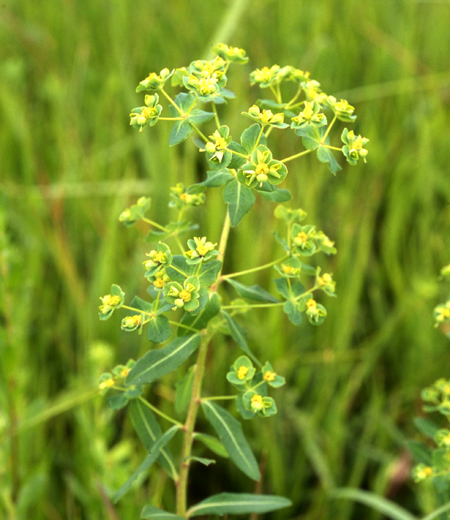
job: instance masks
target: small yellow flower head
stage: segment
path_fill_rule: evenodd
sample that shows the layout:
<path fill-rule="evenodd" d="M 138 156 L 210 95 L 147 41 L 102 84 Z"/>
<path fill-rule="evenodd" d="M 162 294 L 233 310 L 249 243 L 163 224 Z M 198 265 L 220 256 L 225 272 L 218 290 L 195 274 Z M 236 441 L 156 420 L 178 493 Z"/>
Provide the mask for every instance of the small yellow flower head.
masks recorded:
<path fill-rule="evenodd" d="M 306 306 L 308 310 L 313 311 L 311 310 L 316 310 L 317 306 L 317 302 L 313 299 L 310 299 L 306 302 Z"/>
<path fill-rule="evenodd" d="M 449 323 L 450 321 L 450 300 L 445 303 L 446 304 L 438 305 L 434 310 L 434 316 L 436 324 L 436 326 L 442 323 Z"/>
<path fill-rule="evenodd" d="M 263 398 L 262 396 L 258 394 L 254 394 L 251 398 L 251 407 L 254 412 L 258 412 L 258 411 L 262 410 L 263 406 Z"/>
<path fill-rule="evenodd" d="M 307 233 L 303 232 L 299 232 L 295 238 L 294 241 L 297 245 L 301 245 L 305 244 L 308 240 L 309 237 L 308 237 Z"/>
<path fill-rule="evenodd" d="M 128 375 L 130 371 L 131 370 L 127 367 L 126 367 L 121 371 L 120 375 L 122 378 L 126 378 Z"/>
<path fill-rule="evenodd" d="M 237 372 L 237 375 L 238 379 L 243 380 L 244 380 L 246 376 L 249 371 L 249 368 L 245 366 L 240 366 Z"/>
<path fill-rule="evenodd" d="M 274 381 L 276 377 L 276 373 L 275 372 L 267 371 L 264 374 L 263 379 L 268 382 L 270 382 Z"/>
<path fill-rule="evenodd" d="M 105 306 L 113 307 L 117 306 L 120 302 L 121 300 L 119 295 L 112 296 L 111 293 L 100 298 L 102 302 L 102 307 Z"/>
<path fill-rule="evenodd" d="M 123 319 L 122 323 L 122 327 L 125 328 L 130 329 L 134 329 L 140 326 L 142 322 L 142 315 L 138 314 L 139 315 L 130 316 Z"/>
<path fill-rule="evenodd" d="M 413 477 L 415 481 L 415 482 L 419 482 L 425 480 L 433 475 L 433 470 L 431 467 L 427 466 L 424 464 L 418 464 L 413 470 Z"/>
<path fill-rule="evenodd" d="M 184 302 L 189 302 L 191 299 L 191 293 L 189 290 L 185 289 L 184 288 L 181 292 L 180 290 L 179 296 L 183 301 Z"/>
<path fill-rule="evenodd" d="M 114 386 L 115 382 L 113 378 L 111 378 L 104 381 L 103 381 L 99 384 L 99 388 L 100 390 L 104 390 L 108 388 L 110 388 Z"/>
<path fill-rule="evenodd" d="M 443 278 L 450 280 L 450 264 L 441 269 L 440 273 Z"/>

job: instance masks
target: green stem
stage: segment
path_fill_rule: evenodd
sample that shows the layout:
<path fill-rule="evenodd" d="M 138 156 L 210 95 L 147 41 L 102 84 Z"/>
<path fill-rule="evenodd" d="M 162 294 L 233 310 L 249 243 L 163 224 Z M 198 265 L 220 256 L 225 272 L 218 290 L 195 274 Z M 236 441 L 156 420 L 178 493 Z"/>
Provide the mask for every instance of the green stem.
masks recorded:
<path fill-rule="evenodd" d="M 229 148 L 226 148 L 226 150 L 231 152 L 232 154 L 237 155 L 246 159 L 247 161 L 249 157 L 250 156 L 242 154 L 233 150 Z"/>
<path fill-rule="evenodd" d="M 253 149 L 253 150 L 256 149 L 259 144 L 259 142 L 263 133 L 264 127 L 265 126 L 261 125 L 261 129 L 259 134 L 255 145 Z"/>
<path fill-rule="evenodd" d="M 161 91 L 166 98 L 174 107 L 180 115 L 182 119 L 185 119 L 185 114 L 169 95 L 167 94 L 163 88 L 160 88 Z"/>
<path fill-rule="evenodd" d="M 280 162 L 285 163 L 302 156 L 312 152 L 314 150 L 305 150 L 305 151 L 289 157 L 280 161 Z"/>
<path fill-rule="evenodd" d="M 151 220 L 144 217 L 142 217 L 142 220 L 147 223 L 157 228 L 162 231 L 166 232 L 170 232 L 168 229 L 161 225 Z"/>
<path fill-rule="evenodd" d="M 219 245 L 219 254 L 217 258 L 222 261 L 221 269 L 218 275 L 217 286 L 220 284 L 220 278 L 223 266 L 223 262 L 227 243 L 229 234 L 231 227 L 231 222 L 228 210 L 227 208 Z"/>
<path fill-rule="evenodd" d="M 327 137 L 329 134 L 331 130 L 337 119 L 337 118 L 336 114 L 333 119 L 329 125 L 326 131 L 326 132 L 323 137 L 322 141 L 324 142 Z"/>
<path fill-rule="evenodd" d="M 217 108 L 215 103 L 212 103 L 212 108 L 214 113 L 214 117 L 216 122 L 217 128 L 219 129 L 221 125 L 220 122 L 218 115 Z"/>
<path fill-rule="evenodd" d="M 156 317 L 155 316 L 154 312 L 149 312 L 139 309 L 131 307 L 126 305 L 122 305 L 120 308 L 126 309 L 132 311 L 133 311 L 139 314 L 144 314 L 152 317 Z"/>
<path fill-rule="evenodd" d="M 322 146 L 329 149 L 338 151 L 342 152 L 342 148 L 332 146 L 324 144 Z"/>
<path fill-rule="evenodd" d="M 138 399 L 149 408 L 154 412 L 170 422 L 183 428 L 183 424 L 167 415 L 159 410 L 159 409 L 149 403 L 146 399 L 139 395 Z"/>
<path fill-rule="evenodd" d="M 225 280 L 229 278 L 232 278 L 240 276 L 261 270 L 268 268 L 278 263 L 282 262 L 290 257 L 290 255 L 285 255 L 285 256 L 279 259 L 273 261 L 267 264 L 254 268 L 222 276 L 222 280 Z"/>
<path fill-rule="evenodd" d="M 189 406 L 186 422 L 182 429 L 184 433 L 181 456 L 181 462 L 179 472 L 176 495 L 177 499 L 177 516 L 186 517 L 187 501 L 187 489 L 189 470 L 190 467 L 189 458 L 191 454 L 193 441 L 194 439 L 193 434 L 200 401 L 201 391 L 205 367 L 207 350 L 209 341 L 209 338 L 205 337 L 200 344 L 194 378 L 192 391 L 192 395 Z"/>
<path fill-rule="evenodd" d="M 220 308 L 226 310 L 230 309 L 230 310 L 242 308 L 248 309 L 247 308 L 253 309 L 256 308 L 266 308 L 275 307 L 279 306 L 284 305 L 284 302 L 281 302 L 277 303 L 259 304 L 239 305 L 235 305 L 223 306 Z"/>
<path fill-rule="evenodd" d="M 169 324 L 186 329 L 196 333 L 200 332 L 199 331 L 199 330 L 189 326 L 176 322 L 169 320 Z"/>
<path fill-rule="evenodd" d="M 195 124 L 191 123 L 190 123 L 191 125 L 197 132 L 200 136 L 205 142 L 206 144 L 209 141 L 207 137 L 203 134 Z"/>
<path fill-rule="evenodd" d="M 237 395 L 232 395 L 234 396 L 222 396 L 206 397 L 201 399 L 201 401 L 205 401 L 222 400 L 233 400 L 237 398 Z"/>
<path fill-rule="evenodd" d="M 289 108 L 293 105 L 300 95 L 302 91 L 302 89 L 301 84 L 298 88 L 296 95 L 286 104 L 285 109 Z"/>
<path fill-rule="evenodd" d="M 158 120 L 173 121 L 177 121 L 186 119 L 183 117 L 177 117 L 173 118 L 167 117 L 159 117 Z"/>

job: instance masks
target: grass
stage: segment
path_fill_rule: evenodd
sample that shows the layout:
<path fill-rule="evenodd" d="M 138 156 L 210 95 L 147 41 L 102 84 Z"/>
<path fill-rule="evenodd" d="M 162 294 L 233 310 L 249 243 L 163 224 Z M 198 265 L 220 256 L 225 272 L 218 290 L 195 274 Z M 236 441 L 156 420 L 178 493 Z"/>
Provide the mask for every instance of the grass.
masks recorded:
<path fill-rule="evenodd" d="M 419 389 L 447 373 L 448 343 L 432 325 L 431 309 L 443 297 L 436 278 L 440 267 L 449 262 L 450 198 L 448 135 L 450 89 L 448 21 L 448 2 L 309 2 L 261 0 L 236 3 L 218 2 L 97 1 L 29 2 L 18 0 L 0 6 L 0 156 L 2 160 L 0 187 L 0 490 L 0 516 L 11 519 L 89 520 L 138 518 L 144 502 L 171 506 L 171 487 L 156 471 L 142 488 L 131 491 L 117 507 L 108 498 L 138 465 L 143 455 L 125 414 L 112 414 L 94 391 L 99 373 L 146 350 L 145 342 L 97 320 L 98 298 L 116 281 L 130 294 L 146 289 L 137 277 L 144 252 L 143 228 L 127 230 L 117 223 L 118 213 L 141 194 L 152 195 L 154 216 L 168 220 L 168 188 L 178 179 L 188 184 L 197 180 L 197 152 L 191 144 L 167 150 L 169 127 L 160 125 L 139 135 L 128 127 L 128 112 L 141 101 L 133 88 L 151 70 L 180 66 L 205 53 L 223 29 L 233 31 L 227 42 L 246 48 L 252 65 L 234 71 L 230 84 L 238 99 L 229 105 L 229 126 L 241 130 L 245 122 L 238 114 L 252 104 L 259 93 L 247 85 L 247 73 L 255 67 L 289 63 L 312 72 L 328 93 L 345 95 L 358 108 L 357 130 L 370 138 L 368 166 L 347 167 L 335 178 L 309 157 L 291 164 L 288 182 L 298 204 L 337 243 L 338 255 L 327 264 L 337 279 L 339 298 L 327 305 L 329 316 L 323 327 L 294 329 L 276 312 L 255 313 L 248 324 L 252 347 L 268 356 L 291 383 L 280 403 L 278 419 L 245 426 L 259 455 L 268 456 L 263 490 L 289 496 L 296 505 L 281 518 L 379 519 L 381 514 L 350 502 L 328 499 L 332 487 L 358 487 L 388 496 L 417 516 L 440 505 L 431 489 L 413 484 L 400 473 L 405 440 L 417 436 L 411 418 L 421 412 Z M 278 253 L 270 232 L 274 225 L 271 206 L 262 204 L 233 232 L 230 268 L 240 270 L 272 260 Z M 248 481 L 224 463 L 212 471 L 196 468 L 190 489 L 195 499 L 223 489 L 252 491 Z M 208 365 L 215 392 L 228 393 L 224 373 L 236 351 L 219 343 Z M 223 217 L 219 193 L 213 193 L 200 215 L 202 234 L 217 238 Z M 277 139 L 281 157 L 291 155 L 295 141 Z M 270 276 L 263 273 L 241 280 L 270 287 Z M 170 378 L 154 389 L 157 394 L 171 395 Z M 208 491 L 195 485 L 195 475 L 203 482 L 207 474 Z M 254 247 L 243 256 L 250 237 Z"/>

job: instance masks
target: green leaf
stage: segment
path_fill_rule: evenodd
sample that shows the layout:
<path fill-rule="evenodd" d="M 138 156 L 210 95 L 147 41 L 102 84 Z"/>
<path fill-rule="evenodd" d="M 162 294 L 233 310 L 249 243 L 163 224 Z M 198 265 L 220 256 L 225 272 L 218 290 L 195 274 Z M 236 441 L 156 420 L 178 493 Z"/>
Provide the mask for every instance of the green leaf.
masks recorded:
<path fill-rule="evenodd" d="M 195 274 L 197 267 L 196 265 L 191 265 L 187 264 L 185 255 L 174 255 L 172 260 L 172 264 L 166 268 L 167 275 L 169 276 L 171 280 L 177 281 L 179 283 L 183 283 L 187 277 L 192 276 Z"/>
<path fill-rule="evenodd" d="M 209 188 L 214 187 L 219 187 L 226 183 L 234 177 L 228 170 L 224 170 L 220 171 L 207 172 L 208 178 L 204 181 L 200 183 L 201 185 Z"/>
<path fill-rule="evenodd" d="M 201 312 L 195 315 L 185 313 L 182 318 L 180 323 L 200 331 L 206 327 L 210 320 L 216 316 L 220 310 L 220 299 L 217 293 L 212 293 L 208 302 Z M 179 327 L 178 333 L 180 337 L 189 333 L 190 333 L 188 329 L 184 329 L 183 327 Z"/>
<path fill-rule="evenodd" d="M 215 282 L 220 271 L 222 264 L 221 260 L 210 260 L 210 261 L 202 265 L 199 272 L 198 277 L 201 284 L 209 287 Z"/>
<path fill-rule="evenodd" d="M 109 406 L 112 410 L 118 410 L 124 408 L 128 403 L 128 397 L 124 394 L 126 393 L 122 393 L 118 394 L 108 398 L 108 402 Z"/>
<path fill-rule="evenodd" d="M 194 456 L 189 456 L 191 457 L 188 457 L 187 461 L 196 461 L 206 466 L 208 466 L 211 464 L 215 464 L 216 462 L 215 460 L 211 459 Z"/>
<path fill-rule="evenodd" d="M 259 191 L 260 194 L 266 199 L 272 201 L 281 203 L 282 202 L 286 202 L 291 200 L 292 196 L 291 192 L 287 189 L 276 189 L 275 191 L 271 192 L 263 191 Z"/>
<path fill-rule="evenodd" d="M 320 145 L 320 141 L 315 130 L 313 126 L 309 125 L 306 127 L 294 130 L 296 134 L 301 136 L 303 144 L 307 150 L 316 150 Z"/>
<path fill-rule="evenodd" d="M 147 330 L 147 339 L 155 343 L 162 343 L 169 339 L 171 334 L 171 330 L 168 318 L 165 316 L 161 315 L 154 318 L 148 323 Z"/>
<path fill-rule="evenodd" d="M 146 450 L 150 453 L 156 441 L 160 438 L 162 433 L 159 424 L 150 408 L 143 403 L 140 399 L 131 400 L 130 402 L 129 408 L 133 426 Z M 167 472 L 171 478 L 175 480 L 176 474 L 175 466 L 172 455 L 168 447 L 163 447 L 157 461 Z"/>
<path fill-rule="evenodd" d="M 351 488 L 341 488 L 343 489 L 338 489 L 331 494 L 331 498 L 338 499 L 346 499 L 361 503 L 375 510 L 389 518 L 395 520 L 418 520 L 418 518 L 410 513 L 406 510 L 395 503 L 374 493 Z"/>
<path fill-rule="evenodd" d="M 263 134 L 261 124 L 255 123 L 244 131 L 241 136 L 241 144 L 248 154 L 252 154 L 256 147 L 261 144 L 265 145 L 267 144 L 267 140 L 264 133 Z M 258 143 L 258 137 L 260 138 Z"/>
<path fill-rule="evenodd" d="M 223 493 L 214 495 L 190 508 L 187 513 L 187 517 L 213 514 L 217 515 L 232 514 L 266 513 L 291 506 L 292 502 L 286 498 L 273 495 L 257 495 L 241 493 Z"/>
<path fill-rule="evenodd" d="M 187 120 L 191 123 L 196 125 L 204 123 L 209 121 L 214 117 L 214 113 L 210 112 L 208 112 L 198 109 L 193 109 L 187 117 Z"/>
<path fill-rule="evenodd" d="M 116 493 L 113 498 L 113 502 L 116 503 L 128 492 L 132 485 L 140 474 L 150 468 L 158 458 L 161 450 L 171 439 L 180 428 L 180 426 L 175 425 L 167 431 L 156 441 L 152 449 L 152 452 L 146 456 L 144 460 L 134 473 Z"/>
<path fill-rule="evenodd" d="M 236 342 L 243 351 L 259 366 L 261 366 L 260 362 L 250 349 L 247 343 L 246 338 L 246 331 L 230 316 L 228 312 L 221 310 L 222 313 L 226 320 L 230 330 L 231 335 Z"/>
<path fill-rule="evenodd" d="M 162 510 L 154 506 L 148 505 L 144 507 L 141 513 L 141 518 L 145 519 L 158 520 L 185 520 L 185 518 L 176 515 Z"/>
<path fill-rule="evenodd" d="M 195 365 L 189 368 L 187 373 L 180 381 L 175 384 L 176 388 L 175 397 L 175 409 L 178 414 L 181 414 L 188 406 L 191 398 L 192 392 L 193 383 L 195 372 Z"/>
<path fill-rule="evenodd" d="M 132 385 L 149 383 L 168 374 L 177 368 L 199 347 L 201 340 L 201 334 L 191 334 L 189 335 L 180 337 L 175 339 L 162 349 L 149 351 L 141 358 L 136 363 L 128 375 L 126 382 L 127 386 Z"/>
<path fill-rule="evenodd" d="M 169 146 L 174 146 L 184 141 L 192 132 L 193 128 L 190 123 L 186 120 L 179 121 L 175 121 L 174 125 L 171 132 L 169 139 Z"/>
<path fill-rule="evenodd" d="M 428 419 L 422 418 L 414 418 L 414 423 L 418 430 L 426 436 L 434 440 L 435 434 L 439 431 L 439 427 L 432 421 Z"/>
<path fill-rule="evenodd" d="M 240 154 L 242 155 L 233 154 L 232 153 L 232 158 L 231 162 L 228 166 L 229 169 L 238 169 L 248 161 L 249 157 L 242 157 L 241 155 L 245 156 L 247 153 L 246 149 L 239 144 L 234 141 L 230 141 L 232 142 L 228 145 L 228 149 Z"/>
<path fill-rule="evenodd" d="M 196 93 L 192 92 L 187 93 L 181 92 L 176 96 L 174 100 L 176 105 L 180 108 L 183 113 L 187 113 L 195 103 L 198 97 Z M 174 117 L 178 117 L 181 115 L 173 105 L 169 105 L 169 110 L 173 118 Z"/>
<path fill-rule="evenodd" d="M 151 303 L 144 300 L 137 296 L 135 296 L 132 300 L 130 304 L 130 306 L 146 312 L 152 312 L 153 308 Z"/>
<path fill-rule="evenodd" d="M 422 443 L 415 441 L 407 441 L 406 444 L 407 447 L 411 452 L 415 460 L 419 463 L 425 464 L 429 467 L 432 463 L 432 457 L 431 450 Z"/>
<path fill-rule="evenodd" d="M 260 478 L 260 474 L 258 464 L 244 435 L 241 424 L 224 409 L 210 401 L 202 401 L 202 407 L 207 419 L 213 427 L 226 449 L 232 460 L 239 469 L 252 479 L 258 481 Z"/>
<path fill-rule="evenodd" d="M 252 190 L 246 187 L 236 179 L 232 179 L 225 187 L 223 194 L 224 202 L 228 204 L 228 210 L 232 227 L 237 226 L 247 212 L 251 209 L 255 202 L 255 196 Z"/>
<path fill-rule="evenodd" d="M 224 458 L 230 458 L 225 448 L 221 442 L 215 437 L 210 435 L 198 433 L 194 433 L 194 438 L 199 441 L 202 442 L 205 446 L 218 455 Z"/>
<path fill-rule="evenodd" d="M 449 511 L 450 509 L 450 503 L 448 503 L 438 508 L 434 511 L 425 517 L 422 518 L 422 520 L 433 520 L 437 518 L 442 514 Z"/>
<path fill-rule="evenodd" d="M 232 285 L 235 289 L 238 295 L 242 297 L 250 299 L 255 301 L 275 303 L 279 303 L 279 300 L 276 298 L 274 296 L 257 285 L 248 286 L 234 280 L 230 278 L 226 278 L 226 281 Z"/>
<path fill-rule="evenodd" d="M 320 162 L 324 163 L 328 163 L 329 170 L 335 175 L 339 171 L 342 169 L 333 154 L 331 150 L 322 146 L 317 149 L 317 157 Z"/>

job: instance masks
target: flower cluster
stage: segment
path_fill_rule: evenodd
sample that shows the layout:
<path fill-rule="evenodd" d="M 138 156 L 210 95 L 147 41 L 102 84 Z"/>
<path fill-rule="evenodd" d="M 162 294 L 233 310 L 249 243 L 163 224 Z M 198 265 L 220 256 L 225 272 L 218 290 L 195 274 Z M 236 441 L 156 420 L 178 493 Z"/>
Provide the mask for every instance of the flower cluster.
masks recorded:
<path fill-rule="evenodd" d="M 111 287 L 111 293 L 99 298 L 102 303 L 99 307 L 99 317 L 102 321 L 110 318 L 114 311 L 122 306 L 124 302 L 124 298 L 125 294 L 122 290 L 118 285 L 113 284 Z"/>
<path fill-rule="evenodd" d="M 137 362 L 131 359 L 124 365 L 116 365 L 111 372 L 104 373 L 100 376 L 99 383 L 99 390 L 101 395 L 104 395 L 112 389 L 119 390 L 120 393 L 110 398 L 110 404 L 111 408 L 116 409 L 122 408 L 128 404 L 129 400 L 135 399 L 142 395 L 142 387 L 140 386 L 131 385 L 124 388 L 116 386 L 119 384 L 124 384 L 128 375 Z"/>
<path fill-rule="evenodd" d="M 189 250 L 184 254 L 188 258 L 187 263 L 190 265 L 195 265 L 210 260 L 220 253 L 214 247 L 218 244 L 207 241 L 207 237 L 195 237 L 192 239 L 188 240 L 188 244 Z"/>
<path fill-rule="evenodd" d="M 277 413 L 276 403 L 272 397 L 267 396 L 267 387 L 278 388 L 285 384 L 285 379 L 274 372 L 272 365 L 268 362 L 257 371 L 252 362 L 247 356 L 240 356 L 231 367 L 226 376 L 227 380 L 236 388 L 241 392 L 237 398 L 237 407 L 242 416 L 247 419 L 255 417 L 257 415 L 261 417 L 268 417 Z"/>
<path fill-rule="evenodd" d="M 151 203 L 151 199 L 148 197 L 140 197 L 137 202 L 137 203 L 126 209 L 121 213 L 119 217 L 119 221 L 123 223 L 127 227 L 134 225 L 137 221 L 142 219 L 145 213 L 149 210 Z"/>
<path fill-rule="evenodd" d="M 168 206 L 180 210 L 189 207 L 197 207 L 201 205 L 205 202 L 205 197 L 204 193 L 198 192 L 192 187 L 187 188 L 183 183 L 177 183 L 175 187 L 170 187 L 170 194 L 171 200 Z"/>
<path fill-rule="evenodd" d="M 150 126 L 154 126 L 157 122 L 161 113 L 163 108 L 162 105 L 158 104 L 159 98 L 160 97 L 156 94 L 152 95 L 145 95 L 145 106 L 136 108 L 131 111 L 130 118 L 130 125 L 142 132 L 142 130 L 146 125 Z"/>

